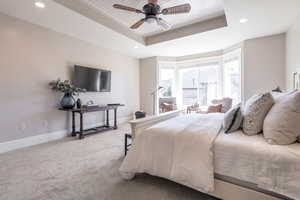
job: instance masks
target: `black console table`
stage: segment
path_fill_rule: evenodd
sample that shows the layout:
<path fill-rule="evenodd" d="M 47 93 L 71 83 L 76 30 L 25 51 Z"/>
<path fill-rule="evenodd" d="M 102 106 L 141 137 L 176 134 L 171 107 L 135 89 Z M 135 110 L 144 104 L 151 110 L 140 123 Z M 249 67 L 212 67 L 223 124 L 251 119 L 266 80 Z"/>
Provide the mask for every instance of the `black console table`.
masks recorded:
<path fill-rule="evenodd" d="M 72 132 L 71 136 L 74 137 L 78 134 L 79 134 L 79 139 L 83 139 L 85 135 L 88 135 L 97 133 L 109 130 L 117 129 L 117 111 L 118 107 L 123 106 L 125 106 L 121 104 L 119 105 L 112 105 L 102 106 L 84 107 L 79 109 L 73 108 L 75 109 L 66 109 L 60 108 L 59 110 L 65 111 L 72 112 Z M 101 111 L 106 112 L 106 121 L 105 125 L 91 128 L 87 129 L 84 129 L 83 124 L 83 117 L 85 113 L 94 112 L 98 112 Z M 109 113 L 110 109 L 114 111 L 114 125 L 110 127 L 109 118 Z M 79 131 L 76 131 L 76 114 L 79 114 L 80 118 L 80 124 Z"/>

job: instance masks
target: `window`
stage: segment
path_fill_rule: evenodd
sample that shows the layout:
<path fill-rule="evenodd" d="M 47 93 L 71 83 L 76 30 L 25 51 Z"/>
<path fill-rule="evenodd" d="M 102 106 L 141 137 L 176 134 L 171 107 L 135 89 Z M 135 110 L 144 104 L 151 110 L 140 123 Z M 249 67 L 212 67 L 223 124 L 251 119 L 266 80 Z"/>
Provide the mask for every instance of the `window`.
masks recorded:
<path fill-rule="evenodd" d="M 175 99 L 178 108 L 185 108 L 192 105 L 197 104 L 201 107 L 205 108 L 210 104 L 213 99 L 217 99 L 225 97 L 229 97 L 233 99 L 233 104 L 241 103 L 242 97 L 242 86 L 241 49 L 238 49 L 227 54 L 213 57 L 173 62 L 165 62 L 159 63 L 159 86 L 164 87 L 159 92 L 159 102 L 162 99 L 168 100 Z"/>
<path fill-rule="evenodd" d="M 170 97 L 175 96 L 174 86 L 175 84 L 175 69 L 173 68 L 160 68 L 160 79 L 159 86 L 164 87 L 162 88 L 164 89 L 160 90 L 159 95 L 161 97 Z"/>
<path fill-rule="evenodd" d="M 232 58 L 234 59 L 226 60 L 224 61 L 223 76 L 224 80 L 223 91 L 223 96 L 225 97 L 229 97 L 233 99 L 233 103 L 234 105 L 241 102 L 241 71 L 240 62 L 239 58 Z"/>
<path fill-rule="evenodd" d="M 220 67 L 217 65 L 210 65 L 204 66 L 194 68 L 180 69 L 180 75 L 182 91 L 182 102 L 183 106 L 187 106 L 195 104 L 199 104 L 201 106 L 205 106 L 209 104 L 211 100 L 217 98 L 218 94 L 219 86 L 219 75 Z"/>

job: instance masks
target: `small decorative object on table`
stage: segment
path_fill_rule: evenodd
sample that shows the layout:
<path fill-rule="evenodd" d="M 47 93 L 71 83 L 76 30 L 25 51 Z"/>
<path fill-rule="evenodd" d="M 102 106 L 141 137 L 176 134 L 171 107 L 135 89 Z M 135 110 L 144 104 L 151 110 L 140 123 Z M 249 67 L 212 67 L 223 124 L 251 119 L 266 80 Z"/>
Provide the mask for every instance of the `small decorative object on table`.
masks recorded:
<path fill-rule="evenodd" d="M 82 102 L 80 98 L 78 98 L 76 102 L 76 106 L 79 110 L 82 106 Z"/>
<path fill-rule="evenodd" d="M 79 93 L 86 92 L 86 90 L 84 89 L 78 88 L 72 85 L 71 82 L 72 81 L 67 80 L 61 81 L 60 79 L 53 81 L 52 80 L 49 84 L 52 90 L 57 91 L 64 93 L 64 95 L 60 103 L 62 108 L 65 109 L 73 109 L 75 106 L 75 100 L 73 96 L 74 95 L 79 95 Z"/>

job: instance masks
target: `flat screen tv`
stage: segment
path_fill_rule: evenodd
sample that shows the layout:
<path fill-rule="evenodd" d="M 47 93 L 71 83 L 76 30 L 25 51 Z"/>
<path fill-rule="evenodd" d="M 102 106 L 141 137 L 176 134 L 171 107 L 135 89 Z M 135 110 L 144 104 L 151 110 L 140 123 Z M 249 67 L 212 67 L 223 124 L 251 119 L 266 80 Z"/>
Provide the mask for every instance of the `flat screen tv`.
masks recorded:
<path fill-rule="evenodd" d="M 74 86 L 84 89 L 85 89 L 89 92 L 110 92 L 111 90 L 111 71 L 93 68 L 80 66 L 79 65 L 75 65 L 74 74 L 74 78 L 73 82 Z"/>

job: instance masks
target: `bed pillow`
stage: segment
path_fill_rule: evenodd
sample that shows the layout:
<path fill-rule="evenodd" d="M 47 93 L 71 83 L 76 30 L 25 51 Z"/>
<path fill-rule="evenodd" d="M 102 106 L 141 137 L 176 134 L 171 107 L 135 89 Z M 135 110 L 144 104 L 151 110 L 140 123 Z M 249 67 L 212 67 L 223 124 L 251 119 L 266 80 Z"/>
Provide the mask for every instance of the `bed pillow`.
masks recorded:
<path fill-rule="evenodd" d="M 263 132 L 264 130 L 264 137 L 266 138 L 267 142 L 271 144 L 284 145 L 292 144 L 298 140 L 300 135 L 300 92 L 297 91 L 290 94 L 284 96 L 279 99 L 272 108 L 266 117 L 264 123 Z"/>
<path fill-rule="evenodd" d="M 208 107 L 207 113 L 220 113 L 222 108 L 222 104 L 217 104 L 219 105 L 212 105 Z"/>
<path fill-rule="evenodd" d="M 288 92 L 273 92 L 271 93 L 274 99 L 275 103 L 281 99 L 283 97 L 287 95 L 289 95 L 297 91 L 296 89 Z"/>
<path fill-rule="evenodd" d="M 279 93 L 281 92 L 271 92 L 272 95 L 275 102 L 277 102 L 275 101 L 285 95 L 287 94 L 285 93 L 281 93 L 283 92 Z"/>
<path fill-rule="evenodd" d="M 244 133 L 247 135 L 255 135 L 261 132 L 262 133 L 264 120 L 267 114 L 273 105 L 274 104 L 274 100 L 271 94 L 272 93 L 266 93 L 264 94 L 254 95 L 247 101 L 243 110 L 243 117 L 244 117 L 243 121 L 243 125 L 242 125 Z"/>
<path fill-rule="evenodd" d="M 231 133 L 239 129 L 240 129 L 241 124 L 243 119 L 241 110 L 240 103 L 232 108 L 227 112 L 226 113 L 224 117 L 223 124 L 224 131 L 226 134 Z"/>

